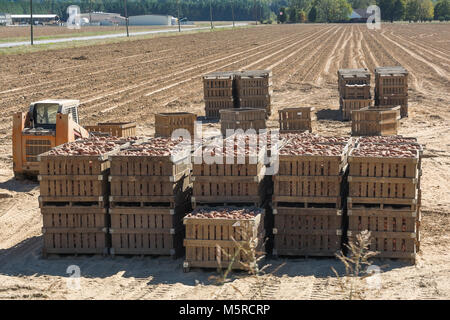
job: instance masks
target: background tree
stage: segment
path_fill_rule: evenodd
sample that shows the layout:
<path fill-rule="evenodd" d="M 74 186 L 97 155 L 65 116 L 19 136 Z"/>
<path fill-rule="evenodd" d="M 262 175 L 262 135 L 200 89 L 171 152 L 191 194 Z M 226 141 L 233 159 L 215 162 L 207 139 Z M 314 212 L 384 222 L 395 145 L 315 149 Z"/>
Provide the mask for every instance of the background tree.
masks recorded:
<path fill-rule="evenodd" d="M 298 18 L 300 23 L 305 23 L 307 20 L 306 12 L 302 9 L 300 10 L 299 10 L 298 14 Z"/>
<path fill-rule="evenodd" d="M 313 6 L 310 10 L 308 14 L 308 21 L 311 22 L 316 22 L 317 14 L 317 10 L 315 6 Z"/>
<path fill-rule="evenodd" d="M 434 19 L 437 20 L 444 21 L 449 21 L 450 19 L 450 0 L 439 0 L 436 4 L 434 8 Z"/>
<path fill-rule="evenodd" d="M 285 23 L 286 21 L 286 8 L 282 7 L 279 10 L 278 17 L 278 21 L 281 23 Z"/>
<path fill-rule="evenodd" d="M 298 11 L 296 7 L 289 7 L 289 22 L 292 23 L 297 23 L 299 21 L 298 18 Z"/>
<path fill-rule="evenodd" d="M 395 0 L 392 17 L 394 21 L 395 20 L 403 20 L 405 19 L 406 9 L 406 0 Z"/>

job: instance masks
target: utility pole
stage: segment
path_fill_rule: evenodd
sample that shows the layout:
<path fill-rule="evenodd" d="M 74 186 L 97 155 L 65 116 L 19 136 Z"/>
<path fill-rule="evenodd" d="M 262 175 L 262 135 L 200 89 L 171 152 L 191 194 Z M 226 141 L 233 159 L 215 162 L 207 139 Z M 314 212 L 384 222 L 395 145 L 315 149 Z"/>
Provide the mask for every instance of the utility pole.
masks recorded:
<path fill-rule="evenodd" d="M 33 45 L 33 11 L 32 0 L 30 0 L 30 28 L 31 26 L 30 33 L 31 45 Z"/>
<path fill-rule="evenodd" d="M 233 28 L 235 27 L 235 23 L 234 10 L 234 0 L 231 0 L 232 17 L 233 23 Z"/>
<path fill-rule="evenodd" d="M 125 0 L 125 13 L 126 23 L 126 27 L 127 37 L 129 37 L 129 32 L 128 25 L 129 25 L 128 21 L 127 6 L 127 0 Z"/>
<path fill-rule="evenodd" d="M 254 14 L 255 23 L 257 26 L 257 17 L 256 4 L 256 0 L 253 0 L 254 4 L 253 12 Z"/>
<path fill-rule="evenodd" d="M 92 3 L 91 1 L 93 0 L 89 0 L 89 23 L 91 26 L 92 15 L 91 17 L 92 9 Z"/>
<path fill-rule="evenodd" d="M 213 29 L 212 10 L 212 0 L 210 0 L 210 18 L 211 30 Z"/>
<path fill-rule="evenodd" d="M 180 13 L 179 0 L 177 0 L 177 13 L 178 27 L 180 33 L 181 31 L 180 17 Z"/>

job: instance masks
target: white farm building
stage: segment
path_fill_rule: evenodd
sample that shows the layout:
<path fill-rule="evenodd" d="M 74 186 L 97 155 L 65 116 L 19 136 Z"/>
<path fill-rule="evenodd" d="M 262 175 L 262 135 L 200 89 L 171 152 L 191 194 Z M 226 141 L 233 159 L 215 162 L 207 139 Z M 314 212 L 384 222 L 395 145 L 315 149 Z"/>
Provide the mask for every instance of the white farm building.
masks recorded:
<path fill-rule="evenodd" d="M 130 16 L 129 19 L 129 25 L 139 26 L 154 25 L 164 25 L 168 26 L 172 25 L 172 21 L 175 17 L 168 15 L 159 15 L 151 14 L 153 15 L 148 15 Z"/>

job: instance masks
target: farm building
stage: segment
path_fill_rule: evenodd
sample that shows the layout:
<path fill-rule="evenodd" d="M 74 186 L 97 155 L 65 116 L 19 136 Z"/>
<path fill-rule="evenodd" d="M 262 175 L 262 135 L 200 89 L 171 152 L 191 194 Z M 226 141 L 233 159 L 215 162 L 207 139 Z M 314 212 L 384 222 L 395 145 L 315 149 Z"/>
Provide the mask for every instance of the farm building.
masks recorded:
<path fill-rule="evenodd" d="M 33 14 L 33 20 L 34 24 L 56 24 L 58 23 L 60 19 L 58 15 L 52 14 Z M 31 15 L 29 14 L 12 14 L 11 16 L 12 24 L 30 24 L 31 19 Z"/>
<path fill-rule="evenodd" d="M 0 13 L 0 25 L 11 25 L 12 23 L 11 15 L 7 13 Z"/>
<path fill-rule="evenodd" d="M 93 12 L 89 13 L 84 13 L 80 14 L 81 19 L 88 21 L 89 24 L 100 25 L 114 25 L 125 24 L 125 18 L 121 16 L 122 15 L 116 13 L 96 12 Z"/>
<path fill-rule="evenodd" d="M 146 25 L 163 25 L 168 26 L 172 25 L 172 19 L 174 19 L 174 17 L 169 15 L 140 15 L 138 16 L 130 16 L 129 19 L 129 25 L 141 26 Z"/>

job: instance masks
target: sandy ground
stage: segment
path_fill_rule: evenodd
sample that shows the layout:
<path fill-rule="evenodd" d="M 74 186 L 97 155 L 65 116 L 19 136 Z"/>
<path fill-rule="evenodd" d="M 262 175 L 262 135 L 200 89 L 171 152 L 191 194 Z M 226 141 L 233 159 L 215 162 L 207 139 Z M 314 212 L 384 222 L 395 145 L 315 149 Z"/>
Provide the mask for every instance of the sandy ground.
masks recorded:
<path fill-rule="evenodd" d="M 423 163 L 423 189 L 421 236 L 421 250 L 415 267 L 399 261 L 375 260 L 376 264 L 382 266 L 381 289 L 373 289 L 363 284 L 365 298 L 384 299 L 450 299 L 450 230 L 449 161 L 450 151 L 449 124 L 450 24 L 407 24 L 403 25 L 383 25 L 380 31 L 369 31 L 362 25 L 318 25 L 274 26 L 187 35 L 180 37 L 164 37 L 107 45 L 0 57 L 0 103 L 2 109 L 0 123 L 0 299 L 36 298 L 83 299 L 252 299 L 345 299 L 331 268 L 344 269 L 335 259 L 282 259 L 265 261 L 274 267 L 286 262 L 275 274 L 256 279 L 238 272 L 225 286 L 216 286 L 208 279 L 215 271 L 194 270 L 186 274 L 181 270 L 182 259 L 143 257 L 69 257 L 41 259 L 42 225 L 37 202 L 38 184 L 12 180 L 11 139 L 11 115 L 16 111 L 26 111 L 29 102 L 43 98 L 77 98 L 81 100 L 81 122 L 88 125 L 100 120 L 137 120 L 139 134 L 153 134 L 153 114 L 162 111 L 194 111 L 203 116 L 201 75 L 208 71 L 223 70 L 268 68 L 273 70 L 273 113 L 268 126 L 277 127 L 277 109 L 289 106 L 311 105 L 316 107 L 318 119 L 318 132 L 325 135 L 350 135 L 350 123 L 340 121 L 336 73 L 339 68 L 367 67 L 372 71 L 375 66 L 400 64 L 410 71 L 409 92 L 410 117 L 401 121 L 400 134 L 417 137 L 426 147 Z M 66 285 L 68 265 L 79 265 L 81 273 L 81 290 L 71 290 Z M 205 124 L 204 127 L 217 127 L 217 124 Z"/>

